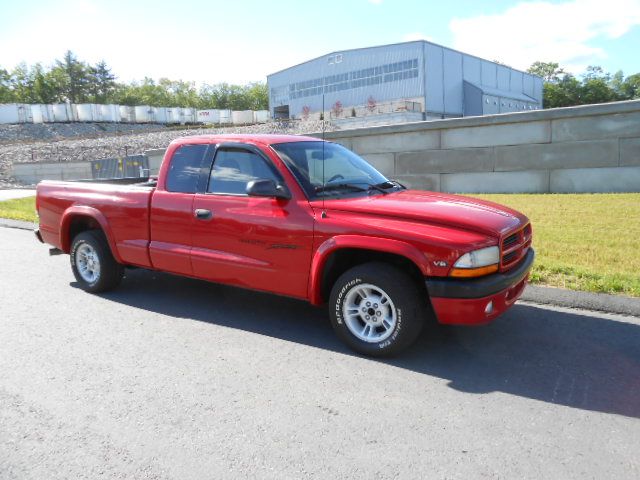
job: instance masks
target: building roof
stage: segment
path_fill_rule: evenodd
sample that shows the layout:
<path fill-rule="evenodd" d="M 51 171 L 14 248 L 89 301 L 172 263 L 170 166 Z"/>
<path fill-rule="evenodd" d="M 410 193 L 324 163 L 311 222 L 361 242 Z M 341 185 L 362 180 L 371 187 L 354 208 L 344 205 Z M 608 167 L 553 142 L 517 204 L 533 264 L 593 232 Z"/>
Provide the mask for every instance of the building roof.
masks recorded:
<path fill-rule="evenodd" d="M 449 47 L 425 40 L 414 40 L 412 41 L 400 42 L 389 44 L 379 45 L 334 51 L 291 66 L 277 71 L 267 75 L 267 79 L 271 76 L 275 75 L 295 67 L 309 63 L 331 55 L 348 52 L 353 52 L 361 50 L 366 50 L 394 46 L 414 44 L 416 43 L 421 44 L 427 44 L 461 54 L 470 57 L 496 64 L 512 70 L 520 72 L 528 75 L 535 76 L 535 75 L 506 65 L 500 64 L 494 61 L 483 58 L 457 50 L 453 49 Z"/>
<path fill-rule="evenodd" d="M 509 90 L 505 90 L 483 86 L 478 84 L 474 82 L 470 82 L 465 80 L 464 82 L 473 86 L 478 89 L 484 94 L 499 97 L 505 97 L 511 99 L 520 101 L 537 103 L 537 100 L 522 93 L 514 92 Z"/>

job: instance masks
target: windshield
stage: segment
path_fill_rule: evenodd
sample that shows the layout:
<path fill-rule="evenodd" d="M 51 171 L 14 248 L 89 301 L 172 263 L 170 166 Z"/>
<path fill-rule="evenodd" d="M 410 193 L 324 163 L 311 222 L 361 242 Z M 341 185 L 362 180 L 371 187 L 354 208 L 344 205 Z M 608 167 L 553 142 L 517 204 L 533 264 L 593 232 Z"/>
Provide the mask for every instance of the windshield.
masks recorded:
<path fill-rule="evenodd" d="M 403 188 L 399 185 L 389 180 L 363 159 L 349 150 L 338 144 L 320 141 L 309 141 L 274 144 L 272 147 L 289 168 L 297 179 L 309 198 L 355 196 L 367 195 L 373 193 L 390 193 L 392 189 Z"/>

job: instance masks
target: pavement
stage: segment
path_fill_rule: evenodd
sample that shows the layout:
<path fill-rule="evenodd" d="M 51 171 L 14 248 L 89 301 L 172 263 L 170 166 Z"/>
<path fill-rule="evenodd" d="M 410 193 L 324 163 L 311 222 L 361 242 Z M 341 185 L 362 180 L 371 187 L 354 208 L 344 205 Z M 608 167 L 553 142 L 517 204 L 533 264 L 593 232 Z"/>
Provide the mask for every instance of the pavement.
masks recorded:
<path fill-rule="evenodd" d="M 640 317 L 640 298 L 578 291 L 528 284 L 521 300 L 543 305 L 553 305 L 562 307 L 573 308 Z M 0 218 L 0 227 L 32 230 L 36 227 L 35 223 Z"/>
<path fill-rule="evenodd" d="M 35 189 L 21 189 L 15 188 L 17 189 L 0 189 L 0 201 L 10 200 L 12 199 L 23 198 L 37 195 Z"/>
<path fill-rule="evenodd" d="M 126 478 L 130 479 L 277 478 L 528 479 L 639 478 L 640 468 L 640 318 L 521 302 L 488 327 L 427 329 L 416 344 L 398 358 L 382 361 L 354 355 L 335 338 L 325 311 L 303 302 L 139 269 L 128 271 L 119 290 L 94 296 L 79 289 L 71 273 L 67 256 L 50 256 L 28 231 L 0 227 L 0 276 L 2 311 L 0 335 L 0 479 Z"/>

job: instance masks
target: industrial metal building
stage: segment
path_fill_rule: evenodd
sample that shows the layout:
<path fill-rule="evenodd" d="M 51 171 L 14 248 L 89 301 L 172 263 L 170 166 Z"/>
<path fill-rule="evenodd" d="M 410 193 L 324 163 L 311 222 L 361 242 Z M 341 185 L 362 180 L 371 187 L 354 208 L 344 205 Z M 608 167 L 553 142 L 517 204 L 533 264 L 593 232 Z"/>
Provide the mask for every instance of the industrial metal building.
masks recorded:
<path fill-rule="evenodd" d="M 412 119 L 437 119 L 542 109 L 542 94 L 543 82 L 541 78 L 516 69 L 421 40 L 395 44 L 335 52 L 268 75 L 269 106 L 272 118 L 318 118 L 323 110 L 330 118 L 353 117 L 409 112 L 415 115 Z"/>

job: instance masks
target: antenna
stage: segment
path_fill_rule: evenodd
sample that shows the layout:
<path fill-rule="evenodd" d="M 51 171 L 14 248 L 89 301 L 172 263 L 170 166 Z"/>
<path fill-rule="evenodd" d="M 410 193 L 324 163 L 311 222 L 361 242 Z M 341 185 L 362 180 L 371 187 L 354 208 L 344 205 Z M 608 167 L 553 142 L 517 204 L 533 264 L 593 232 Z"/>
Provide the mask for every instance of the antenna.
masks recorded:
<path fill-rule="evenodd" d="M 321 115 L 322 131 L 322 182 L 323 186 L 322 207 L 321 218 L 326 218 L 325 203 L 325 193 L 324 195 L 326 185 L 325 180 L 325 96 L 323 91 L 322 100 L 322 111 Z"/>

